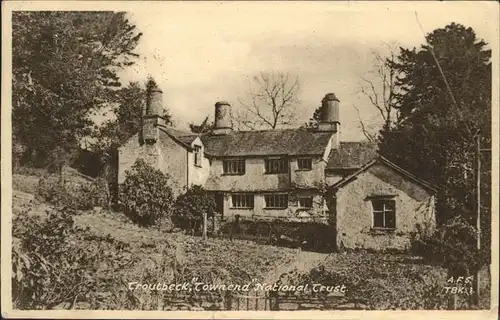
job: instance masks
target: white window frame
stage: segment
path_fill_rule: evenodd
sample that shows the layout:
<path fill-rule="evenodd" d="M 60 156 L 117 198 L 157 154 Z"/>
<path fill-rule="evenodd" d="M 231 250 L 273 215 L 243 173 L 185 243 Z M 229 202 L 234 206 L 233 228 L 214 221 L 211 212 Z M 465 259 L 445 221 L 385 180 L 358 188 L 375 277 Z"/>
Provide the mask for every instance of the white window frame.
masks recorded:
<path fill-rule="evenodd" d="M 298 170 L 306 171 L 311 170 L 312 170 L 312 158 L 304 157 L 300 158 L 297 158 L 297 166 Z M 311 165 L 307 167 L 301 167 L 301 161 L 306 161 Z"/>
<path fill-rule="evenodd" d="M 244 193 L 234 193 L 232 194 L 231 195 L 231 208 L 234 209 L 253 209 L 255 206 L 255 198 L 254 194 Z M 242 197 L 242 199 L 238 200 L 235 201 L 235 197 Z M 248 204 L 248 199 L 251 199 L 251 205 Z M 241 205 L 242 202 L 245 202 L 246 206 Z M 244 201 L 241 200 L 244 199 Z"/>
<path fill-rule="evenodd" d="M 375 198 L 371 199 L 372 215 L 372 229 L 392 230 L 396 229 L 397 224 L 396 217 L 396 202 L 394 199 L 390 199 L 381 197 L 379 198 Z M 386 215 L 392 212 L 394 216 L 394 227 L 388 227 L 386 221 Z M 378 213 L 382 213 L 382 220 L 383 218 L 382 226 L 375 226 L 375 214 Z M 376 201 L 381 201 L 383 205 L 382 210 L 375 210 L 374 202 L 378 202 Z M 389 201 L 393 203 L 393 207 L 394 209 L 387 208 L 387 203 L 385 202 L 389 202 Z"/>
<path fill-rule="evenodd" d="M 222 160 L 223 170 L 223 174 L 226 175 L 244 175 L 246 171 L 246 163 L 245 159 L 224 159 Z"/>
<path fill-rule="evenodd" d="M 289 195 L 286 193 L 274 193 L 270 194 L 265 194 L 264 197 L 265 209 L 287 209 L 289 205 Z M 268 197 L 272 197 L 274 198 L 271 202 L 275 202 L 271 205 L 270 206 L 268 202 Z M 284 197 L 283 199 L 279 199 L 279 197 Z M 281 203 L 283 203 L 283 206 L 281 206 Z"/>

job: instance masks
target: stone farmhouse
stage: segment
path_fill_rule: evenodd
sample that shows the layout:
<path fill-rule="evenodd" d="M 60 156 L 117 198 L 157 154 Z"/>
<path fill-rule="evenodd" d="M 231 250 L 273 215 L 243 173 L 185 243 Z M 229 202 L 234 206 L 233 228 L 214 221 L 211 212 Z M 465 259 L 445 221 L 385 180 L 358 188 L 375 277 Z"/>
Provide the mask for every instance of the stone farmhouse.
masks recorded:
<path fill-rule="evenodd" d="M 149 94 L 141 131 L 119 148 L 119 184 L 124 181 L 126 172 L 140 156 L 151 165 L 170 175 L 173 192 L 178 195 L 192 185 L 201 185 L 206 189 L 214 192 L 219 211 L 225 219 L 230 219 L 237 215 L 244 219 L 270 219 L 277 218 L 293 221 L 317 221 L 330 224 L 336 236 L 337 245 L 345 248 L 384 249 L 404 249 L 408 247 L 411 233 L 419 230 L 432 231 L 435 226 L 435 188 L 377 154 L 377 144 L 362 142 L 343 142 L 340 136 L 339 99 L 332 93 L 326 94 L 322 101 L 322 113 L 317 128 L 306 128 L 260 131 L 234 131 L 231 124 L 231 105 L 226 102 L 216 102 L 215 107 L 215 122 L 211 132 L 200 135 L 181 131 L 165 125 L 162 116 L 162 90 L 155 88 Z"/>

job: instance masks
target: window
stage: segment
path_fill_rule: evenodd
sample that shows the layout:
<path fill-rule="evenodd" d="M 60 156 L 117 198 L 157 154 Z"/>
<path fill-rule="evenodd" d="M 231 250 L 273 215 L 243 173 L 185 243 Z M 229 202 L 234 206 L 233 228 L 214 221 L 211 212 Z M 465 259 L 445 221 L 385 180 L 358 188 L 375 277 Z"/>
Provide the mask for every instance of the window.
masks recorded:
<path fill-rule="evenodd" d="M 312 208 L 313 206 L 313 200 L 312 196 L 308 196 L 310 197 L 299 197 L 299 208 Z"/>
<path fill-rule="evenodd" d="M 273 194 L 271 195 L 265 195 L 265 206 L 266 208 L 275 209 L 286 209 L 288 206 L 288 195 L 286 194 Z"/>
<path fill-rule="evenodd" d="M 299 158 L 297 159 L 298 169 L 301 170 L 311 170 L 312 168 L 312 159 L 310 158 Z"/>
<path fill-rule="evenodd" d="M 233 194 L 232 197 L 232 208 L 250 208 L 248 209 L 254 208 L 254 195 L 250 194 Z"/>
<path fill-rule="evenodd" d="M 194 148 L 194 164 L 197 166 L 201 166 L 201 146 L 195 145 Z"/>
<path fill-rule="evenodd" d="M 266 159 L 265 162 L 265 172 L 270 174 L 285 173 L 288 171 L 287 168 L 287 161 L 283 158 L 278 158 L 274 159 Z"/>
<path fill-rule="evenodd" d="M 223 160 L 223 173 L 226 174 L 244 174 L 245 172 L 245 160 L 243 159 L 240 159 L 236 160 Z"/>
<path fill-rule="evenodd" d="M 395 211 L 395 201 L 386 199 L 379 199 L 375 200 L 372 200 L 373 214 L 373 228 L 395 229 L 396 227 L 395 218 L 396 220 Z"/>

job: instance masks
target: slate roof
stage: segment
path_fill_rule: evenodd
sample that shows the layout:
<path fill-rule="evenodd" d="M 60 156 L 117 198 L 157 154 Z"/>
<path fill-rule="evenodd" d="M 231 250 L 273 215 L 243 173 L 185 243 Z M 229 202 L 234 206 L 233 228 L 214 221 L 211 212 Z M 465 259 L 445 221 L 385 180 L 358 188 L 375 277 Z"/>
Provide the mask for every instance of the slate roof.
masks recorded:
<path fill-rule="evenodd" d="M 185 147 L 190 148 L 191 143 L 199 136 L 205 147 L 205 153 L 210 156 L 218 157 L 249 156 L 296 155 L 322 155 L 332 135 L 332 132 L 321 132 L 305 129 L 293 129 L 250 131 L 234 131 L 224 135 L 217 135 L 209 133 L 200 135 L 191 132 L 178 130 L 171 127 L 162 127 L 162 132 L 177 141 Z M 331 150 L 326 170 L 343 169 L 358 169 L 378 156 L 376 143 L 366 142 L 340 142 L 340 148 Z"/>
<path fill-rule="evenodd" d="M 340 188 L 352 181 L 353 181 L 356 176 L 365 171 L 372 166 L 377 163 L 382 163 L 397 171 L 398 172 L 429 190 L 435 192 L 437 191 L 436 187 L 425 181 L 420 179 L 414 175 L 403 169 L 382 156 L 378 156 L 373 159 L 364 165 L 358 170 L 352 174 L 336 182 L 336 183 L 331 186 L 336 189 Z"/>
<path fill-rule="evenodd" d="M 175 129 L 171 127 L 169 127 L 163 126 L 162 128 L 161 126 L 161 131 L 180 143 L 185 147 L 189 149 L 191 148 L 191 143 L 199 136 L 191 132 L 183 131 Z"/>
<path fill-rule="evenodd" d="M 332 132 L 320 132 L 304 129 L 285 129 L 281 130 L 253 131 L 234 131 L 226 135 L 219 135 L 207 134 L 200 136 L 205 148 L 205 152 L 210 155 L 217 157 L 239 156 L 280 155 L 322 155 L 332 135 Z"/>
<path fill-rule="evenodd" d="M 368 142 L 340 142 L 340 147 L 337 149 L 332 149 L 330 153 L 328 162 L 326 168 L 327 170 L 338 169 L 351 169 L 360 168 L 378 156 L 378 147 L 376 143 Z"/>

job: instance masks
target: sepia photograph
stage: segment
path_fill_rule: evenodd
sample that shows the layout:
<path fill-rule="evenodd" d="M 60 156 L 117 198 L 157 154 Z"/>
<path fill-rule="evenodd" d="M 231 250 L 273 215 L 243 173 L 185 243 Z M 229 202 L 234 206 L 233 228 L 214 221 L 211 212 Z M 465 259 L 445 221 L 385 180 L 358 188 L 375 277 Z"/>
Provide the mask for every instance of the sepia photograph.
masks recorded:
<path fill-rule="evenodd" d="M 15 1 L 2 3 L 2 87 L 1 164 L 2 218 L 1 310 L 5 318 L 259 318 L 316 319 L 380 317 L 498 319 L 498 236 L 499 4 L 493 1 L 457 2 L 428 1 L 386 2 L 368 1 L 299 2 L 124 1 Z"/>

